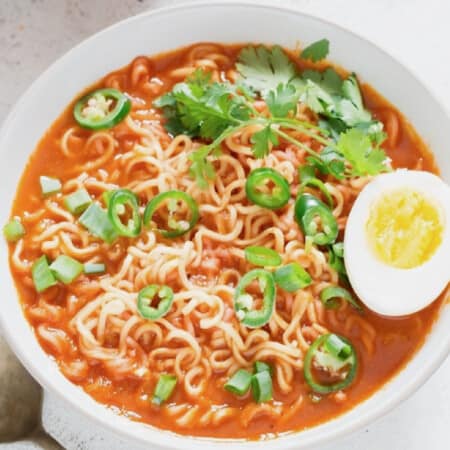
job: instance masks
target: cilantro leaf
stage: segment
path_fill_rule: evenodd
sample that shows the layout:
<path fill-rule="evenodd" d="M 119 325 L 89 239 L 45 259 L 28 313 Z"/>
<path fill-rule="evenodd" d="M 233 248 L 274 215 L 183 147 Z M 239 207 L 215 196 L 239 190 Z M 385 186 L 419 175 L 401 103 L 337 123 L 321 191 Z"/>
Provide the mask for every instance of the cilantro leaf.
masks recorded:
<path fill-rule="evenodd" d="M 284 85 L 280 83 L 276 89 L 277 90 L 272 90 L 268 93 L 266 101 L 268 107 L 272 115 L 280 118 L 285 117 L 292 111 L 296 111 L 299 95 L 297 89 L 291 84 Z"/>
<path fill-rule="evenodd" d="M 319 170 L 323 174 L 329 174 L 340 180 L 345 178 L 345 161 L 343 156 L 330 147 L 325 147 L 320 154 L 319 157 L 311 156 L 307 156 L 307 161 Z"/>
<path fill-rule="evenodd" d="M 253 153 L 256 158 L 262 158 L 268 155 L 270 148 L 270 142 L 274 145 L 278 145 L 279 141 L 277 136 L 274 132 L 269 124 L 262 129 L 254 133 L 250 141 L 254 144 L 252 148 Z"/>
<path fill-rule="evenodd" d="M 242 50 L 239 56 L 239 61 L 236 65 L 237 69 L 244 78 L 243 82 L 249 87 L 265 96 L 269 91 L 274 90 L 281 84 L 286 85 L 297 78 L 297 72 L 293 63 L 279 46 L 275 46 L 269 49 L 263 45 L 258 47 L 247 47 Z"/>
<path fill-rule="evenodd" d="M 210 83 L 210 76 L 197 71 L 184 82 L 176 84 L 170 93 L 166 94 L 155 101 L 154 106 L 162 108 L 166 121 L 165 127 L 172 134 L 186 134 L 190 136 L 215 139 L 227 128 L 249 119 L 250 115 L 250 109 L 244 97 L 237 95 L 235 87 L 227 83 Z"/>
<path fill-rule="evenodd" d="M 214 168 L 212 164 L 207 158 L 209 155 L 211 150 L 208 146 L 204 146 L 191 153 L 188 158 L 191 162 L 191 165 L 189 169 L 190 176 L 195 180 L 197 184 L 201 189 L 205 189 L 208 185 L 208 180 L 213 180 L 215 177 L 215 173 Z"/>
<path fill-rule="evenodd" d="M 386 172 L 388 168 L 385 163 L 386 161 L 386 156 L 383 150 L 378 147 L 374 148 L 371 140 L 361 129 L 353 128 L 341 134 L 337 144 L 337 149 L 352 166 L 352 176 L 376 175 L 381 172 Z"/>
<path fill-rule="evenodd" d="M 301 58 L 310 60 L 313 62 L 317 62 L 323 59 L 328 55 L 329 51 L 329 39 L 322 39 L 315 42 L 306 47 L 301 53 Z"/>

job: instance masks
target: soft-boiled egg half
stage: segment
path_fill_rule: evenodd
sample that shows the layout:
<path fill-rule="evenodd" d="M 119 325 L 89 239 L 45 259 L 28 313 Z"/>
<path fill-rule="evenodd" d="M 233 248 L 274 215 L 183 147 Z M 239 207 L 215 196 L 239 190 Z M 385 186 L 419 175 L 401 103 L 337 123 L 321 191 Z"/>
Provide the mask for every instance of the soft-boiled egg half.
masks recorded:
<path fill-rule="evenodd" d="M 400 316 L 410 314 L 422 309 L 438 297 L 450 280 L 450 188 L 441 178 L 428 172 L 408 170 L 398 170 L 387 174 L 379 175 L 366 185 L 357 198 L 348 217 L 344 239 L 344 260 L 349 280 L 356 294 L 370 309 L 380 314 L 391 316 Z"/>

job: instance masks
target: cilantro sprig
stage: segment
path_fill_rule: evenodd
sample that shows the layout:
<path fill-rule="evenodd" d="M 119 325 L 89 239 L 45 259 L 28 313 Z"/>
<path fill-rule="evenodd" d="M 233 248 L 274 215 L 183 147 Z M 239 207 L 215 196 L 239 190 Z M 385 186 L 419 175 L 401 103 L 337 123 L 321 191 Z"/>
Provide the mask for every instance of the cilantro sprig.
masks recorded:
<path fill-rule="evenodd" d="M 327 57 L 329 50 L 329 39 L 322 39 L 315 42 L 304 48 L 301 54 L 301 58 L 310 60 L 314 62 L 317 62 Z"/>
<path fill-rule="evenodd" d="M 381 123 L 373 119 L 369 111 L 365 109 L 356 76 L 352 74 L 344 79 L 331 67 L 324 71 L 306 70 L 302 74 L 279 46 L 270 48 L 260 46 L 243 48 L 236 66 L 242 77 L 236 84 L 226 82 L 212 82 L 210 74 L 198 70 L 183 82 L 175 85 L 172 90 L 155 101 L 154 106 L 161 108 L 166 119 L 165 124 L 167 131 L 173 135 L 185 134 L 205 140 L 205 144 L 190 154 L 190 173 L 200 187 L 205 188 L 215 175 L 212 160 L 224 139 L 249 125 L 259 125 L 251 139 L 254 158 L 262 158 L 268 155 L 272 146 L 278 146 L 282 139 L 302 149 L 308 154 L 308 162 L 322 173 L 331 175 L 339 179 L 352 176 L 372 175 L 387 170 L 386 157 L 380 146 L 384 138 Z M 296 114 L 300 103 L 304 103 L 319 116 L 318 125 L 297 119 Z M 289 130 L 299 131 L 324 146 L 320 153 L 291 136 Z M 319 53 L 324 54 L 324 43 L 316 45 L 301 57 L 317 58 Z M 253 102 L 258 97 L 266 102 L 270 114 L 261 114 L 254 107 Z"/>

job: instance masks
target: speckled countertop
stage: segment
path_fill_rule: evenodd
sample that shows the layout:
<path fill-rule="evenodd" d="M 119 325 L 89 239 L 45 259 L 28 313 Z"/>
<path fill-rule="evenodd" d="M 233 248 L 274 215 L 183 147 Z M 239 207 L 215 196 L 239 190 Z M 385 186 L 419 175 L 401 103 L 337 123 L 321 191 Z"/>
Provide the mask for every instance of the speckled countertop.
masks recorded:
<path fill-rule="evenodd" d="M 74 45 L 93 33 L 123 18 L 155 7 L 177 3 L 171 0 L 0 0 L 0 122 L 4 119 L 11 106 L 31 82 L 53 61 Z M 381 45 L 412 69 L 442 100 L 450 111 L 450 1 L 443 0 L 273 0 L 273 3 L 291 5 L 345 26 Z M 447 360 L 433 377 L 413 396 L 389 414 L 367 428 L 320 450 L 382 450 L 443 450 L 449 448 L 450 400 L 450 359 Z M 20 365 L 0 336 L 0 449 L 49 449 L 60 448 L 39 429 L 41 391 Z M 89 450 L 91 444 L 79 442 L 76 448 Z M 5 442 L 12 440 L 20 441 L 14 444 Z M 65 441 L 66 448 L 72 447 Z"/>

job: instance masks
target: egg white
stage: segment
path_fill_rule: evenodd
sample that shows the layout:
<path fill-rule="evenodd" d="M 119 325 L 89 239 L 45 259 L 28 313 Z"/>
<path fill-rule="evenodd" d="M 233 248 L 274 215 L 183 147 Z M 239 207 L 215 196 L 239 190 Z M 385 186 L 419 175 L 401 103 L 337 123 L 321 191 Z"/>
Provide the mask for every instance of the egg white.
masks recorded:
<path fill-rule="evenodd" d="M 344 239 L 344 260 L 349 280 L 356 294 L 370 309 L 380 314 L 390 316 L 401 316 L 411 314 L 424 308 L 439 296 L 450 280 L 450 188 L 442 179 L 428 172 L 408 170 L 398 170 L 390 173 L 379 175 L 366 185 L 357 198 L 348 217 Z M 379 260 L 372 250 L 366 231 L 366 225 L 369 218 L 371 207 L 379 198 L 389 192 L 398 189 L 410 189 L 420 193 L 430 201 L 440 211 L 443 228 L 442 240 L 435 252 L 427 261 L 417 267 L 406 269 L 392 267 Z"/>

